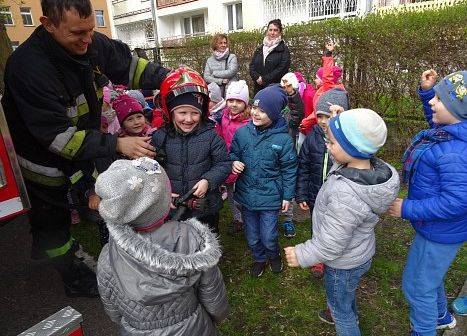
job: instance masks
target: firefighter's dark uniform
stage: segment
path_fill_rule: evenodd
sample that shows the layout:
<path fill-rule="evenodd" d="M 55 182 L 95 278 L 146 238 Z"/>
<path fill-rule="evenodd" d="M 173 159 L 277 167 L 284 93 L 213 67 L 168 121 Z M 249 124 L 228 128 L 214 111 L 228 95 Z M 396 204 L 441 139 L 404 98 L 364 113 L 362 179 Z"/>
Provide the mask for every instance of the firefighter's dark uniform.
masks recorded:
<path fill-rule="evenodd" d="M 30 221 L 33 238 L 33 255 L 37 256 L 42 253 L 56 260 L 64 259 L 70 252 L 73 242 L 70 232 L 70 213 L 63 205 L 67 204 L 67 193 L 69 186 L 69 175 L 77 165 L 85 165 L 95 159 L 115 155 L 117 139 L 115 135 L 99 133 L 102 98 L 102 88 L 106 83 L 106 77 L 116 84 L 124 84 L 134 89 L 157 89 L 167 73 L 167 70 L 144 59 L 132 55 L 127 45 L 95 32 L 85 55 L 69 55 L 52 37 L 43 27 L 39 26 L 33 33 L 8 59 L 5 71 L 5 93 L 2 99 L 2 103 L 31 201 Z M 60 265 L 59 271 L 67 266 Z"/>

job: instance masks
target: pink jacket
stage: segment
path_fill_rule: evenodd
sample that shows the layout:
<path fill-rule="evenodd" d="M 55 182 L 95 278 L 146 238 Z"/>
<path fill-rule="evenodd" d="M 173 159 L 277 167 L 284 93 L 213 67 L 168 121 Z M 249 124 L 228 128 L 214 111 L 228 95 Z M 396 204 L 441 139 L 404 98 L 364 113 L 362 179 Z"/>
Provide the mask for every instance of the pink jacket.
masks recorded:
<path fill-rule="evenodd" d="M 226 106 L 222 111 L 222 115 L 221 122 L 216 125 L 216 131 L 219 135 L 226 142 L 227 150 L 230 150 L 231 143 L 235 133 L 237 129 L 245 125 L 250 121 L 251 117 L 249 116 L 244 116 L 244 112 L 233 116 L 230 115 L 230 109 Z M 234 184 L 238 175 L 231 173 L 225 182 L 227 184 Z"/>

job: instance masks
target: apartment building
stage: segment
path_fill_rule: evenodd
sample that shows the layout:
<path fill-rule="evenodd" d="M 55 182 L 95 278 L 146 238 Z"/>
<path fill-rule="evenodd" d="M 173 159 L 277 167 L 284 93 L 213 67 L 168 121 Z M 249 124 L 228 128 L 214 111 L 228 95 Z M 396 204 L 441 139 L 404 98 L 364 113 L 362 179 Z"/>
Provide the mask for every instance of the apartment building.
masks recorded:
<path fill-rule="evenodd" d="M 344 17 L 355 16 L 369 11 L 371 6 L 371 0 L 248 0 L 156 0 L 156 19 L 159 42 L 163 44 L 175 43 L 189 36 L 194 36 L 217 32 L 227 32 L 243 30 L 262 29 L 269 20 L 280 17 L 284 24 L 290 24 L 334 17 Z"/>
<path fill-rule="evenodd" d="M 0 0 L 0 15 L 4 21 L 7 33 L 11 41 L 13 49 L 26 40 L 30 35 L 40 24 L 39 18 L 42 14 L 40 3 L 40 0 Z M 92 0 L 93 7 L 96 20 L 96 30 L 111 37 L 111 33 L 109 17 L 107 7 L 106 0 Z"/>
<path fill-rule="evenodd" d="M 285 25 L 337 17 L 342 18 L 364 15 L 372 11 L 383 11 L 400 7 L 409 8 L 434 8 L 454 3 L 461 0 L 308 0 L 107 0 L 112 2 L 113 16 L 118 38 L 127 43 L 132 47 L 151 47 L 156 44 L 166 46 L 182 43 L 186 38 L 218 32 L 228 32 L 258 29 L 263 29 L 268 21 L 275 18 L 280 18 Z"/>
<path fill-rule="evenodd" d="M 153 4 L 153 0 L 111 0 L 111 8 L 116 37 L 126 43 L 132 48 L 138 47 L 143 48 L 153 47 L 155 44 L 155 33 L 152 8 Z"/>

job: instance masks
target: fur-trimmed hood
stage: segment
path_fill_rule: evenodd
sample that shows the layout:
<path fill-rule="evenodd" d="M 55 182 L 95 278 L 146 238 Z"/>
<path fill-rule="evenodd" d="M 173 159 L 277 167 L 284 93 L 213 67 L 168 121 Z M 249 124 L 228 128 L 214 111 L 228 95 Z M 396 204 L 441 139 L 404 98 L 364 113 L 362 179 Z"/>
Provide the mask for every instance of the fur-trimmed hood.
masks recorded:
<path fill-rule="evenodd" d="M 221 254 L 220 246 L 216 237 L 207 226 L 193 218 L 183 222 L 169 221 L 154 231 L 146 233 L 137 233 L 130 226 L 108 223 L 110 238 L 109 243 L 102 253 L 109 253 L 109 265 L 118 280 L 119 287 L 131 299 L 151 305 L 166 302 L 171 299 L 173 295 L 177 296 L 186 291 L 197 282 L 202 272 L 217 265 Z"/>

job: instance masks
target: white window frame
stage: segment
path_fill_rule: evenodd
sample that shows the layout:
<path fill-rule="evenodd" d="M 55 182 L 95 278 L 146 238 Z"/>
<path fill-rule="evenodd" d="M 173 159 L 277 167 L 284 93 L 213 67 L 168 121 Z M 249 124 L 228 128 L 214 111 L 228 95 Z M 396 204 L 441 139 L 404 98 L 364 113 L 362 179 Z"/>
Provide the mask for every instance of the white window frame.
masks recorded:
<path fill-rule="evenodd" d="M 0 6 L 0 15 L 3 16 L 9 17 L 11 19 L 11 23 L 4 23 L 5 26 L 14 26 L 15 24 L 11 10 L 12 9 L 8 6 Z"/>
<path fill-rule="evenodd" d="M 22 20 L 24 26 L 34 26 L 34 22 L 31 9 L 30 7 L 20 7 L 20 13 Z M 26 24 L 24 21 L 25 16 L 29 16 L 30 18 L 31 24 Z M 27 10 L 29 11 L 24 11 Z"/>
<path fill-rule="evenodd" d="M 106 27 L 106 25 L 104 11 L 103 9 L 96 9 L 95 12 L 95 18 L 97 27 Z M 103 15 L 99 15 L 99 16 L 103 18 L 102 19 L 103 25 L 100 25 L 98 19 L 98 11 L 99 12 L 103 13 L 101 14 Z"/>
<path fill-rule="evenodd" d="M 183 28 L 183 35 L 186 36 L 193 36 L 202 35 L 206 34 L 206 19 L 204 13 L 199 13 L 201 14 L 195 14 L 188 16 L 182 17 L 181 20 L 181 24 Z M 193 18 L 197 18 L 198 17 L 202 17 L 204 26 L 202 32 L 194 32 Z M 186 32 L 185 25 L 185 20 L 189 18 L 189 22 L 190 32 Z"/>
<path fill-rule="evenodd" d="M 230 3 L 226 4 L 227 21 L 227 25 L 226 29 L 230 32 L 235 31 L 242 31 L 243 29 L 243 10 L 242 2 L 233 2 L 235 3 Z M 242 17 L 241 28 L 238 28 L 237 15 L 237 5 L 238 5 L 242 6 Z M 234 28 L 230 30 L 228 16 L 229 18 L 229 8 L 231 8 L 232 12 L 232 28 Z"/>

